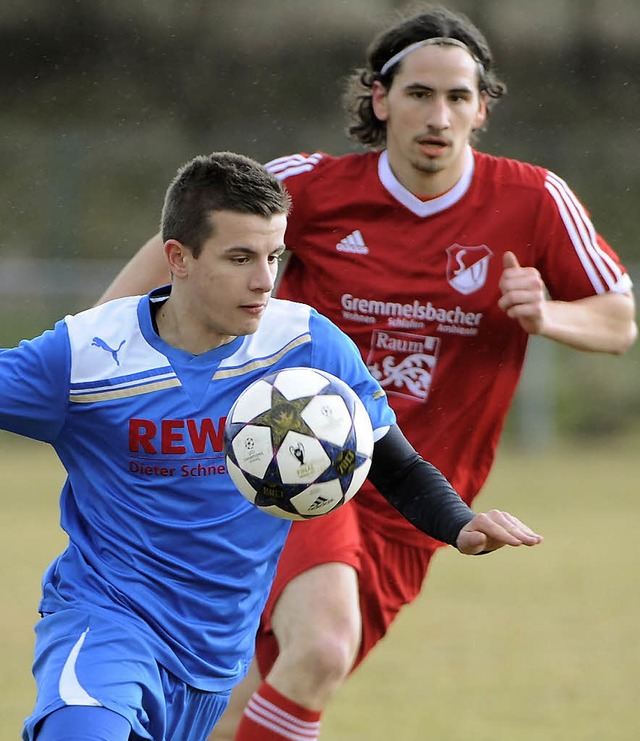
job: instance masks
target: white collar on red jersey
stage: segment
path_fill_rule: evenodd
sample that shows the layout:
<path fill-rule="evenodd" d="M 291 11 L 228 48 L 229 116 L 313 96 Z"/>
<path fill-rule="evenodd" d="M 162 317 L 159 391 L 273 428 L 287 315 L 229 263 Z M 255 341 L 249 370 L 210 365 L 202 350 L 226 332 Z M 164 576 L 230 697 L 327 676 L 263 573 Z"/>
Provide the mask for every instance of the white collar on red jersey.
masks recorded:
<path fill-rule="evenodd" d="M 451 189 L 440 196 L 427 201 L 423 201 L 415 196 L 400 183 L 392 172 L 388 162 L 388 156 L 386 150 L 381 153 L 378 164 L 378 173 L 380 181 L 387 191 L 399 202 L 417 216 L 422 217 L 432 216 L 450 207 L 459 201 L 467 191 L 471 183 L 475 167 L 475 162 L 471 146 L 467 146 L 466 159 L 463 173 L 459 180 Z"/>

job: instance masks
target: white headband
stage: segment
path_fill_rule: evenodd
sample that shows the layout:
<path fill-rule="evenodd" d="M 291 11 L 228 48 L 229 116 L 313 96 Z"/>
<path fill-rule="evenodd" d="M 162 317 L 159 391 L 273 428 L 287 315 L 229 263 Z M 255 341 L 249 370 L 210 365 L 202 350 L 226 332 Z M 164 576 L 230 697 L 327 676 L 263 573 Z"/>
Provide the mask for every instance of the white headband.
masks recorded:
<path fill-rule="evenodd" d="M 410 44 L 394 55 L 384 64 L 380 71 L 380 76 L 384 76 L 392 67 L 413 51 L 419 48 L 431 45 L 451 45 L 459 47 L 467 51 L 483 71 L 484 69 L 480 61 L 467 45 L 457 39 L 448 37 L 433 37 Z"/>

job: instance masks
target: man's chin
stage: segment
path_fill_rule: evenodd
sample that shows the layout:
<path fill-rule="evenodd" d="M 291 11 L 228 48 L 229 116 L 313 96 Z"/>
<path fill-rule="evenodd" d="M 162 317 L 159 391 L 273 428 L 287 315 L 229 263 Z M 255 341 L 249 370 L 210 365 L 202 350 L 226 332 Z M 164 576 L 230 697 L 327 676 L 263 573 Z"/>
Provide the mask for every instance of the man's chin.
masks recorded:
<path fill-rule="evenodd" d="M 252 335 L 257 331 L 260 325 L 260 320 L 256 320 L 251 322 L 246 322 L 240 327 L 238 327 L 238 331 L 235 333 L 237 337 L 238 336 Z"/>
<path fill-rule="evenodd" d="M 416 169 L 426 174 L 434 174 L 440 172 L 446 168 L 446 163 L 443 155 L 431 156 L 423 155 L 415 165 Z"/>

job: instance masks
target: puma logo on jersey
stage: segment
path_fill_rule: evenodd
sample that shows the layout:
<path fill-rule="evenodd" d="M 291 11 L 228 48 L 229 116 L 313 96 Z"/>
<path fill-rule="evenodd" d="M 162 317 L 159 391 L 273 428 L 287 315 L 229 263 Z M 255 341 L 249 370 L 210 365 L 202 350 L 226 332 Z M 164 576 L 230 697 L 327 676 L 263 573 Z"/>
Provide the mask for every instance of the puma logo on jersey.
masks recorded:
<path fill-rule="evenodd" d="M 487 279 L 489 262 L 494 253 L 485 245 L 468 247 L 456 244 L 447 248 L 447 265 L 446 272 L 448 282 L 455 290 L 464 295 L 472 293 L 483 287 Z"/>
<path fill-rule="evenodd" d="M 338 251 L 359 254 L 368 254 L 369 249 L 365 243 L 361 231 L 356 229 L 351 233 L 339 242 L 337 243 L 336 248 Z"/>
<path fill-rule="evenodd" d="M 105 341 L 100 338 L 96 336 L 92 341 L 92 346 L 98 347 L 107 352 L 111 354 L 111 355 L 116 363 L 119 367 L 120 363 L 118 358 L 118 354 L 120 350 L 125 343 L 125 339 L 121 342 L 117 349 L 111 348 Z"/>

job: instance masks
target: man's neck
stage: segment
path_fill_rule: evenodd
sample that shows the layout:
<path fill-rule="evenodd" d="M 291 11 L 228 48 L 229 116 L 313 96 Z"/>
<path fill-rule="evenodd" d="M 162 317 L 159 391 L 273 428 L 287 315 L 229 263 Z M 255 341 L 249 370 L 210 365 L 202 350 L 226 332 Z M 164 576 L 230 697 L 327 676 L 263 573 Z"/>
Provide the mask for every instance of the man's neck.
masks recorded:
<path fill-rule="evenodd" d="M 460 181 L 467 167 L 470 148 L 467 148 L 461 156 L 447 167 L 438 170 L 434 164 L 434 170 L 423 169 L 410 162 L 404 157 L 394 157 L 393 151 L 387 150 L 387 160 L 390 168 L 397 181 L 407 190 L 421 200 L 429 200 L 442 195 L 450 190 Z"/>
<path fill-rule="evenodd" d="M 175 299 L 170 298 L 155 306 L 154 325 L 157 333 L 163 341 L 172 347 L 189 353 L 193 355 L 200 355 L 233 341 L 236 337 L 198 330 L 199 324 L 196 318 L 187 311 L 181 311 Z"/>

